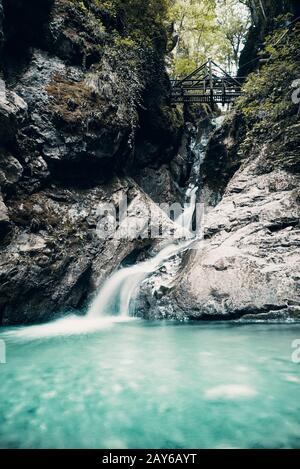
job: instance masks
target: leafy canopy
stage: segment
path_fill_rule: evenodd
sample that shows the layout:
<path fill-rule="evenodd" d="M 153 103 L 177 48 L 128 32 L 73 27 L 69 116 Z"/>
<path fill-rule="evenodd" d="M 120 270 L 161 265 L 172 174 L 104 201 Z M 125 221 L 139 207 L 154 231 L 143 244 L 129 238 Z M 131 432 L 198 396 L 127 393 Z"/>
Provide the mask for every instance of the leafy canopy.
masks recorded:
<path fill-rule="evenodd" d="M 179 77 L 188 74 L 204 62 L 211 57 L 230 72 L 236 71 L 240 53 L 244 44 L 250 21 L 250 16 L 249 11 L 246 6 L 242 4 L 237 0 L 175 0 L 170 15 L 175 24 L 175 28 L 178 39 L 171 63 L 171 68 L 173 75 Z"/>

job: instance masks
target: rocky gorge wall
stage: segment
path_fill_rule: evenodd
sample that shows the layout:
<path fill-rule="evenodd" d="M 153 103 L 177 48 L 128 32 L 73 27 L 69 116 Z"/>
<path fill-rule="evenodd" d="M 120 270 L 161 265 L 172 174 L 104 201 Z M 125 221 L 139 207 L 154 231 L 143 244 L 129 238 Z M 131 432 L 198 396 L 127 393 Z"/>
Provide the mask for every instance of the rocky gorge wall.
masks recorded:
<path fill-rule="evenodd" d="M 201 199 L 206 208 L 204 239 L 190 255 L 189 259 L 176 282 L 153 304 L 148 305 L 148 318 L 167 317 L 202 319 L 293 320 L 300 318 L 300 226 L 299 222 L 300 206 L 300 154 L 299 91 L 294 86 L 300 75 L 300 35 L 299 22 L 292 23 L 285 18 L 277 19 L 271 36 L 265 38 L 266 43 L 262 55 L 268 58 L 260 68 L 249 76 L 244 88 L 244 96 L 240 98 L 222 126 L 211 138 L 202 167 L 202 180 Z"/>
<path fill-rule="evenodd" d="M 129 215 L 132 219 L 146 217 L 143 207 L 155 205 L 131 177 L 133 169 L 156 165 L 168 164 L 180 140 L 183 122 L 181 114 L 169 106 L 169 80 L 165 72 L 164 57 L 168 40 L 164 20 L 163 2 L 154 2 L 155 10 L 148 10 L 148 2 L 136 4 L 121 0 L 102 2 L 94 0 L 0 0 L 0 52 L 1 56 L 0 119 L 0 324 L 12 324 L 44 321 L 69 310 L 82 308 L 86 304 L 87 298 L 95 289 L 128 254 L 146 245 L 146 240 L 101 240 L 96 235 L 98 203 L 113 202 L 117 207 L 119 199 L 126 196 L 129 202 Z"/>

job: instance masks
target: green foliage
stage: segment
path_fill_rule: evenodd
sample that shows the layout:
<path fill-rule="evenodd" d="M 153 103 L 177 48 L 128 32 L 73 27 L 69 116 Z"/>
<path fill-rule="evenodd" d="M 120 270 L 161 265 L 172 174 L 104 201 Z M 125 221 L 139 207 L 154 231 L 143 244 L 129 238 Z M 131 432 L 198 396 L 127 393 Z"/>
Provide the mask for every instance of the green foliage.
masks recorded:
<path fill-rule="evenodd" d="M 112 24 L 107 26 L 112 27 L 116 36 L 129 37 L 136 45 L 149 47 L 155 43 L 157 45 L 158 41 L 166 42 L 165 33 L 166 29 L 165 27 L 169 14 L 171 4 L 171 0 L 79 0 L 73 0 L 78 4 L 82 11 L 88 13 L 92 11 L 97 13 L 100 21 L 103 16 L 112 18 L 117 20 L 121 28 L 116 27 Z"/>
<path fill-rule="evenodd" d="M 264 56 L 268 55 L 267 63 L 257 72 L 251 74 L 248 78 L 243 90 L 245 94 L 239 101 L 238 105 L 253 123 L 260 123 L 262 119 L 268 119 L 269 122 L 276 122 L 287 115 L 294 114 L 296 108 L 291 98 L 292 88 L 292 82 L 300 77 L 300 67 L 299 63 L 300 55 L 300 48 L 299 31 L 295 31 L 292 35 L 287 36 L 280 42 L 278 42 L 285 32 L 281 29 L 268 37 L 263 52 Z"/>
<path fill-rule="evenodd" d="M 171 10 L 170 17 L 174 22 L 177 35 L 178 35 L 178 42 L 174 52 L 171 66 L 173 75 L 177 77 L 184 76 L 200 65 L 210 57 L 225 67 L 231 72 L 232 65 L 237 66 L 239 55 L 244 42 L 249 25 L 249 14 L 247 8 L 240 4 L 239 0 L 176 0 Z"/>
<path fill-rule="evenodd" d="M 241 51 L 245 43 L 247 37 L 247 33 L 251 23 L 250 18 L 250 13 L 247 8 L 243 8 L 239 0 L 219 0 L 217 3 L 217 20 L 220 30 L 220 39 L 223 38 L 221 46 L 225 59 L 224 64 L 227 67 L 230 74 L 234 66 L 236 72 L 237 70 Z"/>
<path fill-rule="evenodd" d="M 154 40 L 158 38 L 156 37 L 164 34 L 164 23 L 167 19 L 170 4 L 170 0 L 118 0 L 118 7 L 119 11 L 123 11 L 125 20 L 127 27 L 128 34 L 138 42 L 144 40 L 148 41 L 149 39 Z"/>
<path fill-rule="evenodd" d="M 79 6 L 82 11 L 86 12 L 87 10 L 87 9 L 83 1 L 84 0 L 79 0 Z"/>
<path fill-rule="evenodd" d="M 145 138 L 157 142 L 157 148 L 172 145 L 183 123 L 180 114 L 169 106 L 169 82 L 166 75 L 165 64 L 165 54 L 168 43 L 170 28 L 170 8 L 173 0 L 55 0 L 57 5 L 61 6 L 57 14 L 64 19 L 65 28 L 64 33 L 75 46 L 75 61 L 82 54 L 82 65 L 90 72 L 87 82 L 74 83 L 57 76 L 46 90 L 51 97 L 51 109 L 62 123 L 75 131 L 81 123 L 90 122 L 90 117 L 99 126 L 115 125 L 125 128 L 128 135 L 129 146 L 134 152 L 134 141 L 140 125 L 144 127 Z M 162 125 L 158 132 L 153 128 L 159 120 Z M 90 90 L 91 81 L 94 92 Z"/>
<path fill-rule="evenodd" d="M 292 96 L 294 90 L 292 83 L 300 77 L 300 30 L 299 26 L 292 31 L 282 28 L 276 31 L 268 37 L 262 55 L 268 57 L 267 61 L 258 72 L 252 73 L 248 78 L 243 90 L 245 94 L 236 102 L 236 108 L 244 117 L 247 127 L 247 137 L 241 147 L 241 152 L 248 156 L 253 150 L 253 141 L 261 142 L 272 141 L 276 142 L 276 163 L 285 164 L 288 160 L 288 138 L 292 149 L 298 120 L 298 113 L 299 105 L 293 103 Z M 293 164 L 299 164 L 297 159 L 292 156 Z M 270 167 L 275 163 L 269 161 Z M 289 130 L 295 128 L 295 132 Z"/>

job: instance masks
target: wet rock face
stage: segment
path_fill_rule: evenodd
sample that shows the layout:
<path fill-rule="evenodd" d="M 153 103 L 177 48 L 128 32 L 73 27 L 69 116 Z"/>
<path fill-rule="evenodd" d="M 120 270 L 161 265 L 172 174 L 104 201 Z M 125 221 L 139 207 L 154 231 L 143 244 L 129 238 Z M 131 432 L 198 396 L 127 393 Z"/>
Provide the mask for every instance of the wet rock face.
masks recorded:
<path fill-rule="evenodd" d="M 4 241 L 11 230 L 11 223 L 8 215 L 8 211 L 6 206 L 3 201 L 1 194 L 0 196 L 0 244 Z"/>
<path fill-rule="evenodd" d="M 92 10 L 88 16 L 85 10 L 73 4 L 73 2 L 67 1 L 56 0 L 53 5 L 51 21 L 46 26 L 46 37 L 49 49 L 64 61 L 69 64 L 80 65 L 84 63 L 89 67 L 92 63 L 96 63 L 100 60 L 107 37 L 106 33 L 101 26 L 101 20 L 94 15 Z M 80 35 L 76 34 L 75 31 L 80 31 Z"/>
<path fill-rule="evenodd" d="M 2 324 L 34 323 L 57 317 L 61 314 L 83 308 L 103 281 L 119 266 L 122 260 L 135 250 L 140 250 L 149 246 L 148 232 L 158 225 L 158 219 L 162 219 L 162 226 L 170 235 L 174 230 L 173 224 L 165 215 L 161 218 L 161 211 L 146 194 L 130 179 L 114 179 L 108 184 L 88 189 L 70 189 L 55 187 L 39 191 L 29 195 L 19 195 L 9 200 L 6 207 L 0 200 L 0 233 L 3 237 L 9 228 L 12 232 L 10 242 L 3 244 L 0 260 L 0 307 Z M 96 229 L 106 229 L 108 221 L 99 210 L 108 203 L 118 211 L 120 200 L 127 199 L 128 210 L 122 221 L 106 237 Z"/>
<path fill-rule="evenodd" d="M 23 168 L 19 161 L 9 153 L 3 151 L 0 155 L 0 185 L 3 191 L 7 193 L 11 191 L 12 193 L 14 190 L 15 184 L 19 181 L 23 172 Z"/>
<path fill-rule="evenodd" d="M 240 113 L 234 112 L 230 117 L 226 119 L 222 126 L 214 133 L 213 137 L 209 140 L 204 161 L 201 170 L 202 176 L 202 186 L 209 193 L 213 194 L 214 198 L 210 201 L 213 205 L 215 200 L 219 201 L 223 194 L 228 183 L 240 166 L 244 157 L 238 152 L 239 148 L 239 144 L 245 135 L 246 131 L 245 126 L 245 121 Z"/>
<path fill-rule="evenodd" d="M 2 49 L 4 39 L 3 24 L 3 9 L 2 0 L 0 2 L 0 52 Z"/>
<path fill-rule="evenodd" d="M 177 152 L 173 156 L 171 160 L 163 164 L 159 164 L 159 162 L 155 165 L 152 164 L 148 166 L 136 169 L 133 174 L 134 179 L 147 194 L 158 204 L 163 204 L 184 203 L 185 191 L 190 179 L 192 167 L 197 156 L 192 149 L 192 140 L 196 138 L 196 128 L 190 123 L 186 123 L 183 132 L 180 145 Z"/>
<path fill-rule="evenodd" d="M 31 161 L 38 157 L 42 158 L 46 163 L 52 177 L 75 183 L 84 179 L 84 175 L 90 181 L 98 167 L 99 180 L 103 179 L 109 162 L 111 173 L 114 166 L 111 162 L 123 143 L 129 132 L 125 125 L 105 125 L 103 121 L 103 104 L 100 98 L 93 95 L 92 91 L 84 81 L 85 77 L 82 71 L 74 67 L 68 67 L 59 59 L 50 57 L 47 53 L 36 51 L 33 55 L 29 67 L 20 79 L 15 90 L 29 106 L 29 118 L 19 132 L 19 145 Z"/>
<path fill-rule="evenodd" d="M 155 168 L 144 168 L 136 175 L 135 179 L 147 194 L 157 203 L 167 203 L 171 204 L 176 202 L 176 201 L 180 200 L 181 194 L 179 189 L 176 185 L 170 169 L 167 165 L 162 165 L 159 169 Z"/>
<path fill-rule="evenodd" d="M 142 51 L 136 46 L 131 48 L 122 46 L 122 39 L 116 42 L 112 31 L 123 33 L 125 25 L 96 2 L 89 2 L 89 10 L 80 2 L 75 3 L 70 0 L 28 0 L 15 0 L 11 2 L 4 0 L 4 16 L 2 62 L 8 99 L 23 100 L 28 107 L 28 115 L 22 126 L 14 127 L 5 121 L 3 138 L 15 137 L 15 151 L 21 155 L 18 161 L 25 160 L 30 172 L 36 175 L 35 186 L 48 176 L 68 183 L 89 184 L 105 180 L 115 172 L 123 172 L 135 166 L 143 167 L 153 162 L 161 164 L 173 157 L 173 149 L 179 142 L 182 123 L 180 116 L 168 107 L 169 80 L 165 72 L 161 45 L 156 49 L 150 47 Z M 24 16 L 32 18 L 20 26 L 18 21 Z"/>
<path fill-rule="evenodd" d="M 69 309 L 78 309 L 86 305 L 88 298 L 107 276 L 134 250 L 147 246 L 147 240 L 102 240 L 95 235 L 97 223 L 96 211 L 99 203 L 114 202 L 118 194 L 127 194 L 131 205 L 131 219 L 142 218 L 142 214 L 137 215 L 138 207 L 155 205 L 130 178 L 133 165 L 143 167 L 157 160 L 159 165 L 170 158 L 180 136 L 181 122 L 176 113 L 170 112 L 167 105 L 169 82 L 164 66 L 164 40 L 143 49 L 127 45 L 125 19 L 114 14 L 106 5 L 95 1 L 75 2 L 71 0 L 0 0 L 0 69 L 0 141 L 0 324 L 32 323 L 47 320 Z M 157 139 L 157 115 L 160 120 L 160 135 Z M 146 124 L 146 142 L 145 146 L 143 140 L 143 128 Z M 149 159 L 147 154 L 149 145 L 153 148 Z"/>
<path fill-rule="evenodd" d="M 15 141 L 18 128 L 25 121 L 27 110 L 27 105 L 25 101 L 19 96 L 15 92 L 9 91 L 6 87 L 5 83 L 2 79 L 0 82 L 0 137 L 2 145 L 6 145 Z"/>
<path fill-rule="evenodd" d="M 198 319 L 223 319 L 244 317 L 248 319 L 282 319 L 300 317 L 299 272 L 300 259 L 299 198 L 299 175 L 293 175 L 285 171 L 277 171 L 257 176 L 257 160 L 243 166 L 231 180 L 220 203 L 207 214 L 205 222 L 205 239 L 191 254 L 189 262 L 173 290 L 165 295 L 149 312 L 149 317 L 186 317 Z"/>

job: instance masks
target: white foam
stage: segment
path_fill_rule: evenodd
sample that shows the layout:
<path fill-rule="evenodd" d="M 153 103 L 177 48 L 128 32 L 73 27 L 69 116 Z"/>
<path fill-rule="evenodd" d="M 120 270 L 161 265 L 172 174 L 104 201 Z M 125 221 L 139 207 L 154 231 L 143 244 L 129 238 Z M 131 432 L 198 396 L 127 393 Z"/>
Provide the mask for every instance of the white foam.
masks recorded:
<path fill-rule="evenodd" d="M 231 384 L 229 385 L 222 385 L 211 388 L 205 391 L 205 397 L 208 399 L 232 399 L 249 398 L 257 396 L 257 391 L 252 387 L 245 385 L 241 385 Z"/>
<path fill-rule="evenodd" d="M 107 329 L 118 323 L 133 321 L 138 318 L 120 317 L 105 317 L 91 318 L 72 315 L 46 324 L 37 325 L 18 328 L 5 332 L 1 335 L 8 338 L 25 339 L 35 339 L 74 335 L 93 333 L 103 329 Z"/>

